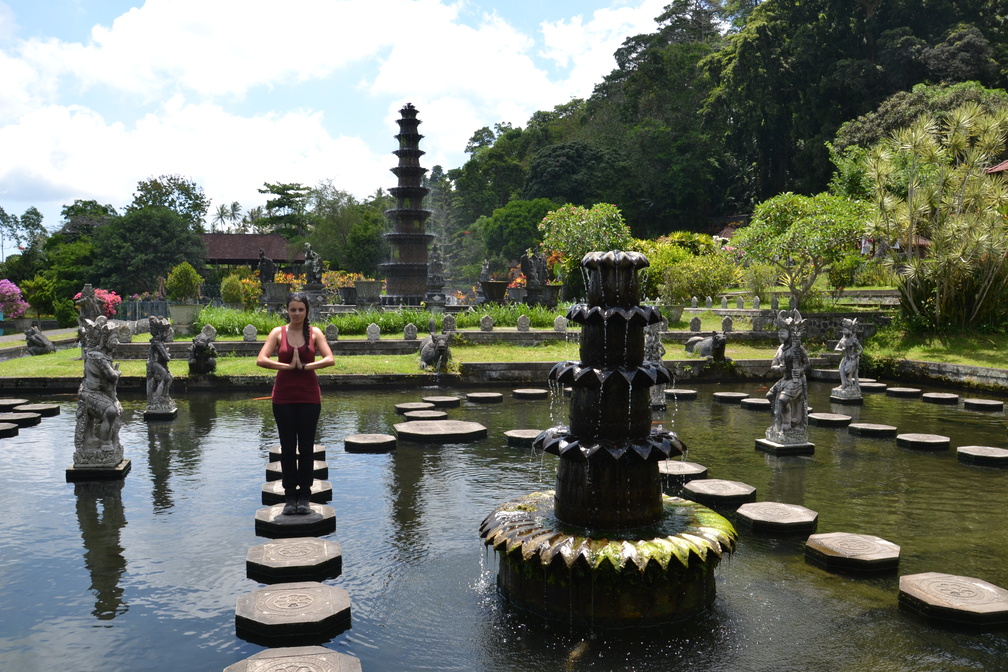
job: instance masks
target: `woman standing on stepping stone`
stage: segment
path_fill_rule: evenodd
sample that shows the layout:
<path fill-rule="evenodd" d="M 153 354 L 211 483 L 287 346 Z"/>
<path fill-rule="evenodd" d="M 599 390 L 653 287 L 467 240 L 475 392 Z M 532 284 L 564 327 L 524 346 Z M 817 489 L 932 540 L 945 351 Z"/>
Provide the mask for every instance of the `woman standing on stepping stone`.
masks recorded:
<path fill-rule="evenodd" d="M 321 391 L 315 370 L 334 365 L 334 357 L 321 329 L 309 325 L 309 302 L 305 293 L 298 292 L 288 295 L 287 306 L 289 325 L 273 328 L 257 358 L 257 366 L 277 371 L 272 394 L 272 405 L 281 445 L 281 467 L 285 501 L 283 515 L 310 514 L 309 498 L 313 477 L 315 435 L 321 407 Z M 276 360 L 271 359 L 274 352 L 278 355 Z"/>

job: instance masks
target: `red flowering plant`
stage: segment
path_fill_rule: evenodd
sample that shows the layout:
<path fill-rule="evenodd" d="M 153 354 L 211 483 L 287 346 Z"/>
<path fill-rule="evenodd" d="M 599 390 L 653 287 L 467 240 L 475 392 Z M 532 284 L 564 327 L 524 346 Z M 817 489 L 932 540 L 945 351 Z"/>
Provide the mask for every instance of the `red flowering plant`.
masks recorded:
<path fill-rule="evenodd" d="M 0 313 L 9 318 L 19 318 L 24 316 L 29 308 L 29 304 L 23 299 L 21 289 L 15 284 L 6 278 L 0 281 Z"/>
<path fill-rule="evenodd" d="M 112 318 L 117 314 L 117 308 L 122 301 L 121 297 L 111 290 L 106 290 L 99 288 L 95 288 L 94 291 L 95 298 L 101 303 L 105 317 Z M 75 302 L 82 297 L 79 291 L 73 298 Z"/>

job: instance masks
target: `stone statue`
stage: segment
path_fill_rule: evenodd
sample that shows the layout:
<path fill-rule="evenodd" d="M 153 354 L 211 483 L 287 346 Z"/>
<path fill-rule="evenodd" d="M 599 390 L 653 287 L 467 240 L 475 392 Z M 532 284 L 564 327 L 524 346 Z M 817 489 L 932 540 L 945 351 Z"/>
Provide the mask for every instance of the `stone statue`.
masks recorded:
<path fill-rule="evenodd" d="M 688 339 L 685 345 L 686 351 L 703 357 L 708 357 L 715 361 L 726 361 L 725 353 L 726 339 L 725 335 L 716 331 L 712 331 L 710 336 L 705 337 L 699 336 L 695 336 Z"/>
<path fill-rule="evenodd" d="M 771 402 L 774 415 L 774 423 L 766 432 L 766 440 L 781 444 L 807 443 L 807 389 L 806 372 L 810 367 L 810 359 L 801 342 L 801 334 L 805 321 L 796 308 L 789 311 L 780 311 L 777 318 L 778 333 L 781 343 L 771 364 L 771 372 L 783 376 L 767 393 L 766 397 Z"/>
<path fill-rule="evenodd" d="M 644 361 L 656 366 L 661 367 L 666 350 L 661 341 L 662 322 L 658 322 L 645 328 Z M 660 383 L 652 386 L 650 390 L 651 405 L 653 409 L 665 409 L 665 383 Z"/>
<path fill-rule="evenodd" d="M 320 284 L 323 270 L 322 261 L 318 254 L 312 250 L 310 243 L 305 242 L 305 272 L 307 285 Z"/>
<path fill-rule="evenodd" d="M 428 265 L 428 287 L 439 289 L 443 288 L 445 283 L 444 271 L 442 257 L 439 245 L 435 241 L 431 246 Z"/>
<path fill-rule="evenodd" d="M 86 341 L 85 334 L 86 326 L 88 321 L 94 322 L 103 312 L 102 307 L 96 296 L 93 288 L 90 283 L 86 283 L 80 293 L 80 297 L 76 299 L 75 303 L 79 312 L 78 319 L 78 339 L 81 344 L 82 350 L 82 359 L 86 352 Z"/>
<path fill-rule="evenodd" d="M 84 358 L 84 376 L 78 391 L 78 405 L 76 416 L 74 466 L 79 467 L 95 466 L 102 467 L 114 467 L 123 461 L 123 448 L 119 440 L 119 431 L 121 423 L 122 407 L 117 398 L 117 385 L 120 375 L 118 365 L 113 363 L 112 354 L 115 343 L 114 329 L 102 314 L 93 321 L 85 321 L 85 338 L 88 350 Z"/>
<path fill-rule="evenodd" d="M 265 255 L 264 249 L 260 248 L 259 253 L 259 257 L 258 268 L 260 281 L 263 283 L 271 283 L 275 280 L 276 269 L 275 262 Z"/>
<path fill-rule="evenodd" d="M 24 330 L 26 341 L 26 347 L 29 354 L 34 355 L 48 354 L 56 351 L 55 345 L 41 332 L 38 326 L 32 325 Z"/>
<path fill-rule="evenodd" d="M 173 377 L 168 368 L 168 362 L 172 359 L 164 342 L 171 328 L 169 319 L 153 316 L 149 318 L 149 329 L 151 337 L 146 369 L 147 378 L 146 382 L 147 402 L 148 410 L 162 412 L 173 412 L 176 407 L 169 395 Z"/>
<path fill-rule="evenodd" d="M 521 270 L 526 279 L 526 289 L 531 290 L 535 290 L 540 288 L 545 285 L 548 279 L 548 272 L 545 254 L 533 254 L 524 254 L 520 261 Z"/>
<path fill-rule="evenodd" d="M 481 270 L 479 278 L 480 282 L 490 281 L 490 275 L 489 266 L 490 264 L 488 259 L 484 259 L 482 263 Z"/>
<path fill-rule="evenodd" d="M 452 334 L 441 334 L 431 333 L 421 342 L 420 351 L 421 369 L 426 369 L 431 368 L 436 372 L 441 373 L 446 371 L 451 358 L 451 353 L 449 345 Z"/>
<path fill-rule="evenodd" d="M 204 375 L 213 373 L 216 368 L 216 362 L 217 352 L 213 344 L 213 337 L 204 331 L 202 331 L 193 337 L 188 357 L 189 369 L 191 375 Z"/>
<path fill-rule="evenodd" d="M 858 373 L 860 356 L 863 349 L 856 336 L 857 324 L 857 319 L 844 318 L 841 323 L 841 331 L 842 337 L 834 350 L 844 353 L 839 368 L 841 385 L 832 389 L 831 396 L 847 399 L 861 398 L 861 393 Z"/>

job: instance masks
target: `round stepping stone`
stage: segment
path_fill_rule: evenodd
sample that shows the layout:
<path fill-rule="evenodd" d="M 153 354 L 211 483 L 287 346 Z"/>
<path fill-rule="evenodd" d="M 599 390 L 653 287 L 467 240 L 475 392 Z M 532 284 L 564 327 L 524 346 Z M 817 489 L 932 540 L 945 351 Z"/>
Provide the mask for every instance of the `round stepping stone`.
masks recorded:
<path fill-rule="evenodd" d="M 280 480 L 282 477 L 282 470 L 280 461 L 268 462 L 266 470 L 266 481 Z M 313 478 L 321 480 L 328 478 L 328 467 L 326 461 L 317 460 L 313 460 Z"/>
<path fill-rule="evenodd" d="M 737 513 L 741 520 L 749 524 L 755 532 L 776 533 L 797 533 L 808 534 L 816 529 L 818 518 L 817 512 L 799 505 L 771 502 L 752 502 L 744 504 L 738 508 Z"/>
<path fill-rule="evenodd" d="M 424 402 L 434 404 L 434 408 L 455 408 L 461 406 L 461 398 L 457 396 L 430 396 L 422 398 Z"/>
<path fill-rule="evenodd" d="M 19 428 L 17 424 L 13 423 L 0 423 L 0 438 L 8 438 L 12 437 L 17 436 L 19 432 Z"/>
<path fill-rule="evenodd" d="M 283 504 L 285 501 L 285 495 L 281 479 L 265 482 L 261 489 L 261 502 L 265 505 Z M 332 486 L 330 481 L 320 480 L 313 480 L 310 491 L 310 500 L 319 503 L 325 503 L 331 501 L 332 497 Z"/>
<path fill-rule="evenodd" d="M 863 378 L 859 377 L 859 382 L 862 383 L 876 383 L 877 381 L 876 379 L 872 378 Z"/>
<path fill-rule="evenodd" d="M 714 507 L 721 506 L 728 508 L 736 508 L 744 503 L 755 501 L 756 488 L 742 482 L 719 479 L 699 479 L 686 482 L 683 488 L 685 497 L 689 497 L 702 504 Z"/>
<path fill-rule="evenodd" d="M 933 434 L 919 433 L 905 433 L 897 435 L 896 440 L 897 445 L 902 447 L 920 450 L 927 450 L 931 451 L 946 450 L 950 448 L 950 437 Z"/>
<path fill-rule="evenodd" d="M 526 400 L 540 400 L 547 399 L 549 395 L 548 389 L 536 388 L 523 388 L 521 389 L 516 389 L 512 391 L 512 396 L 517 399 Z"/>
<path fill-rule="evenodd" d="M 409 421 L 420 420 L 441 420 L 449 418 L 447 412 L 439 410 L 417 410 L 413 411 L 408 411 L 402 415 Z"/>
<path fill-rule="evenodd" d="M 850 423 L 848 426 L 848 432 L 855 435 L 878 438 L 888 438 L 895 437 L 898 429 L 894 426 L 872 423 Z"/>
<path fill-rule="evenodd" d="M 504 398 L 503 393 L 491 392 L 475 392 L 466 394 L 466 401 L 473 403 L 480 403 L 484 404 L 495 403 L 502 403 Z"/>
<path fill-rule="evenodd" d="M 320 444 L 314 444 L 313 449 L 313 459 L 318 460 L 326 460 L 326 449 L 324 445 Z M 269 459 L 271 462 L 279 460 L 281 455 L 281 447 L 277 445 L 271 447 L 269 450 Z"/>
<path fill-rule="evenodd" d="M 531 446 L 534 440 L 541 432 L 541 430 L 535 429 L 515 429 L 503 432 L 507 438 L 508 445 L 523 447 Z"/>
<path fill-rule="evenodd" d="M 348 453 L 387 453 L 396 449 L 396 439 L 393 435 L 383 434 L 356 434 L 345 437 L 344 442 L 344 450 Z"/>
<path fill-rule="evenodd" d="M 885 392 L 887 396 L 905 398 L 917 398 L 922 396 L 922 390 L 918 388 L 908 387 L 888 387 Z"/>
<path fill-rule="evenodd" d="M 674 388 L 665 390 L 665 395 L 667 399 L 684 400 L 695 400 L 698 396 L 698 391 L 690 389 L 682 389 Z"/>
<path fill-rule="evenodd" d="M 342 565 L 341 547 L 338 543 L 311 537 L 298 537 L 286 539 L 278 539 L 250 548 L 246 557 L 246 572 L 248 578 L 261 583 L 270 584 L 285 582 L 310 581 L 320 581 L 341 575 Z"/>
<path fill-rule="evenodd" d="M 32 413 L 36 413 L 43 417 L 52 417 L 60 414 L 60 408 L 59 404 L 49 403 L 30 403 L 20 405 L 13 408 L 13 412 Z"/>
<path fill-rule="evenodd" d="M 225 668 L 223 672 L 282 672 L 292 670 L 298 670 L 326 672 L 363 672 L 360 660 L 350 655 L 336 652 L 328 648 L 319 646 L 303 646 L 301 647 L 284 647 L 264 650 Z"/>
<path fill-rule="evenodd" d="M 984 466 L 1003 467 L 1008 467 L 1008 450 L 1002 448 L 986 446 L 962 446 L 957 448 L 957 458 L 959 462 Z"/>
<path fill-rule="evenodd" d="M 808 418 L 809 424 L 826 427 L 840 427 L 847 426 L 851 423 L 852 417 L 847 415 L 832 413 L 809 413 Z"/>
<path fill-rule="evenodd" d="M 395 405 L 396 414 L 403 414 L 410 411 L 421 410 L 431 410 L 435 408 L 434 404 L 430 402 L 403 402 Z"/>
<path fill-rule="evenodd" d="M 999 412 L 1004 410 L 1004 402 L 999 400 L 985 399 L 964 399 L 963 404 L 965 409 L 970 410 L 992 412 Z"/>
<path fill-rule="evenodd" d="M 1008 623 L 1008 590 L 976 578 L 932 572 L 901 576 L 899 583 L 899 606 L 917 613 L 930 620 L 956 625 L 969 624 L 979 626 L 999 626 Z"/>
<path fill-rule="evenodd" d="M 253 643 L 270 646 L 289 642 L 303 644 L 310 642 L 320 643 L 328 640 L 350 627 L 350 599 L 345 590 L 317 582 L 293 582 L 279 584 L 254 591 L 238 598 L 235 613 L 236 632 L 239 637 Z"/>
<path fill-rule="evenodd" d="M 740 400 L 740 406 L 745 409 L 756 411 L 771 411 L 772 405 L 768 399 L 759 397 L 748 397 Z"/>
<path fill-rule="evenodd" d="M 924 393 L 921 398 L 924 402 L 937 404 L 952 405 L 958 404 L 959 399 L 959 395 L 951 393 Z"/>
<path fill-rule="evenodd" d="M 5 412 L 10 411 L 16 407 L 29 403 L 30 400 L 18 398 L 0 398 L 0 412 Z"/>
<path fill-rule="evenodd" d="M 284 504 L 279 504 L 258 509 L 255 515 L 255 530 L 257 535 L 269 538 L 286 538 L 308 536 L 320 536 L 334 532 L 336 527 L 335 514 L 333 507 L 324 504 L 310 503 L 311 513 L 303 515 L 283 515 Z"/>
<path fill-rule="evenodd" d="M 713 395 L 713 400 L 721 403 L 738 404 L 742 401 L 741 400 L 749 397 L 749 393 L 739 392 L 715 392 Z"/>
<path fill-rule="evenodd" d="M 5 412 L 0 414 L 0 423 L 8 423 L 15 424 L 19 427 L 28 427 L 38 425 L 41 421 L 41 415 L 37 413 L 22 412 Z"/>
<path fill-rule="evenodd" d="M 805 558 L 807 562 L 831 571 L 876 572 L 895 570 L 898 565 L 901 550 L 898 545 L 873 535 L 834 532 L 812 535 L 807 539 L 805 549 Z"/>
<path fill-rule="evenodd" d="M 659 472 L 661 476 L 663 485 L 668 490 L 677 490 L 687 483 L 693 480 L 707 478 L 708 468 L 700 464 L 679 460 L 661 460 L 659 464 Z"/>
<path fill-rule="evenodd" d="M 395 424 L 393 427 L 399 440 L 423 443 L 453 443 L 477 440 L 487 437 L 487 429 L 479 423 L 455 420 L 434 420 L 430 421 L 411 421 Z"/>
<path fill-rule="evenodd" d="M 880 393 L 884 393 L 887 388 L 887 384 L 876 382 L 866 382 L 862 379 L 859 384 L 859 386 L 863 394 Z"/>

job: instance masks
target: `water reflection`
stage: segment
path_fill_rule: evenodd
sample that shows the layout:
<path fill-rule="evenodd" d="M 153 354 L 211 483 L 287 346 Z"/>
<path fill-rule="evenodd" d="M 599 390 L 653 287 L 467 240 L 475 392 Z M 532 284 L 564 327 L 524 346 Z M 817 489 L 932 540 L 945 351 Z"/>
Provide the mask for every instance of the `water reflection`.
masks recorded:
<path fill-rule="evenodd" d="M 173 507 L 172 492 L 169 482 L 173 444 L 173 422 L 148 422 L 147 430 L 148 436 L 148 464 L 152 485 L 152 501 L 155 514 L 169 511 Z"/>
<path fill-rule="evenodd" d="M 122 498 L 123 480 L 79 482 L 74 484 L 78 523 L 84 547 L 84 562 L 91 578 L 91 589 L 96 596 L 95 606 L 92 614 L 100 620 L 111 620 L 129 610 L 122 600 L 123 591 L 119 583 L 127 567 L 120 538 L 121 532 L 126 523 Z"/>

